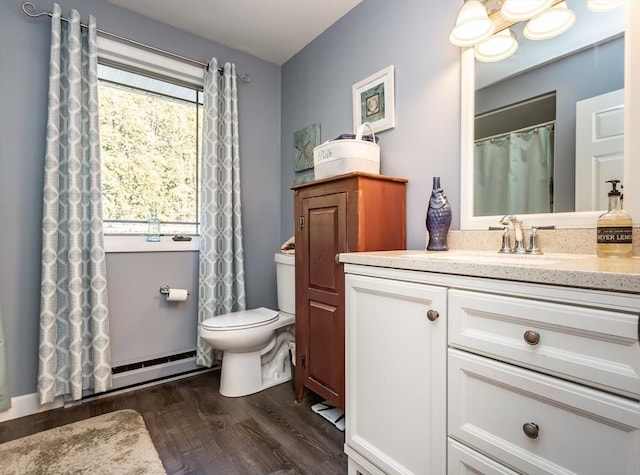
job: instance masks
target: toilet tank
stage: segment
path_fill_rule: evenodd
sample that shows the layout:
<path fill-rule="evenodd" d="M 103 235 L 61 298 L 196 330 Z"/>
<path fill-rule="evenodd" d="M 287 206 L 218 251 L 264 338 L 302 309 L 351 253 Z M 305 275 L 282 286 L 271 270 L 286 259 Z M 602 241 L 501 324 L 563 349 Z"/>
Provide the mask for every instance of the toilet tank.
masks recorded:
<path fill-rule="evenodd" d="M 295 256 L 287 254 L 275 253 L 274 260 L 276 264 L 277 288 L 278 308 L 282 311 L 294 315 L 295 313 Z"/>

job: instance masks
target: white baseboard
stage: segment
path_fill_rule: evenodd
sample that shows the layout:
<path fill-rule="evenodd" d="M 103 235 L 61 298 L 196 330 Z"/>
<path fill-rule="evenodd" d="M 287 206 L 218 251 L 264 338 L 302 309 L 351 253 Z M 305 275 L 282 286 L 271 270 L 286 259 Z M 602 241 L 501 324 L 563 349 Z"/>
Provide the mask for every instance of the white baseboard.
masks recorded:
<path fill-rule="evenodd" d="M 66 407 L 71 407 L 100 398 L 112 396 L 193 376 L 218 369 L 218 367 L 212 368 L 195 367 L 195 357 L 186 361 L 163 365 L 150 371 L 132 371 L 133 375 L 123 375 L 118 378 L 114 375 L 113 391 L 105 393 L 98 394 L 93 397 L 67 403 Z M 5 411 L 0 412 L 0 423 L 26 416 L 59 408 L 65 407 L 64 399 L 61 395 L 51 403 L 40 405 L 37 398 L 37 392 L 12 398 L 12 407 Z M 191 372 L 174 376 L 169 376 L 176 373 L 176 369 Z M 121 388 L 126 384 L 135 384 L 135 386 Z M 153 381 L 149 381 L 152 377 L 161 378 Z M 166 370 L 173 370 L 173 373 L 169 372 Z"/>
<path fill-rule="evenodd" d="M 11 408 L 5 411 L 0 412 L 0 422 L 11 420 L 30 415 L 62 407 L 64 406 L 64 402 L 63 397 L 56 398 L 52 403 L 48 403 L 44 405 L 40 405 L 38 401 L 37 393 L 33 393 L 11 398 Z"/>

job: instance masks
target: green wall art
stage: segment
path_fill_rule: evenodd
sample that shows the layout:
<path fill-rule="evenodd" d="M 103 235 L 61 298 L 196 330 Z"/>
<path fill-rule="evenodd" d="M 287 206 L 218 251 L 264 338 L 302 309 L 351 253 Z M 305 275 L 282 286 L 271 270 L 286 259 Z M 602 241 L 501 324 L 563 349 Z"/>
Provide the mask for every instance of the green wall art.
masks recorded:
<path fill-rule="evenodd" d="M 294 171 L 298 172 L 314 168 L 313 151 L 314 147 L 320 144 L 320 124 L 315 123 L 294 132 Z"/>

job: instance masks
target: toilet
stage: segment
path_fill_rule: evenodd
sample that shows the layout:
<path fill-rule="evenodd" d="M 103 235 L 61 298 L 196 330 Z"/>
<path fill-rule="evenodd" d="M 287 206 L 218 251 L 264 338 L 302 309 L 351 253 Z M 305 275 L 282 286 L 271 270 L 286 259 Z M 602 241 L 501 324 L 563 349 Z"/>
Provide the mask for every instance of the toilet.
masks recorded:
<path fill-rule="evenodd" d="M 220 392 L 223 396 L 234 397 L 249 395 L 278 384 L 291 380 L 291 368 L 289 362 L 289 343 L 294 342 L 293 327 L 295 320 L 295 255 L 275 254 L 277 295 L 279 312 L 263 307 L 235 312 L 208 318 L 199 324 L 199 335 L 210 347 L 223 351 L 220 382 Z"/>

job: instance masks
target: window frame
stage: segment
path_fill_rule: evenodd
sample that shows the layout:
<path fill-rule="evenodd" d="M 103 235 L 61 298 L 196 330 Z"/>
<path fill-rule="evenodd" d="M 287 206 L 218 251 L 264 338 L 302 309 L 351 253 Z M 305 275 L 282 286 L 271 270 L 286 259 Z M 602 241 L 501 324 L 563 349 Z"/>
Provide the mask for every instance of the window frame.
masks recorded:
<path fill-rule="evenodd" d="M 202 89 L 204 84 L 204 68 L 173 59 L 144 49 L 98 36 L 98 61 L 114 67 L 128 68 L 138 72 L 175 80 L 182 84 Z M 199 236 L 192 236 L 191 241 L 173 241 L 172 236 L 162 236 L 160 242 L 148 242 L 145 235 L 133 234 L 129 235 L 104 235 L 104 242 L 105 252 L 150 252 L 195 251 L 199 250 Z"/>

